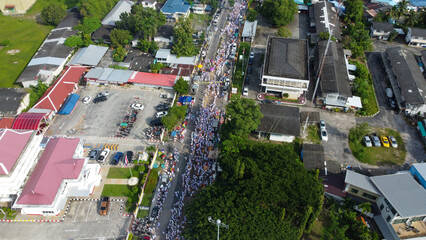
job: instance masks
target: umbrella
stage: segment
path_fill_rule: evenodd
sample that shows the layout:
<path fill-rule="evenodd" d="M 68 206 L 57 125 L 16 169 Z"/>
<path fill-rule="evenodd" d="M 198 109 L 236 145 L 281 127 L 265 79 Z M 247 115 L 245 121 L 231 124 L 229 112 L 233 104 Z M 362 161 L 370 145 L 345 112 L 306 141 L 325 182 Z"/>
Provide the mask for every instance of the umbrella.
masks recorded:
<path fill-rule="evenodd" d="M 120 126 L 125 127 L 127 127 L 128 123 L 122 122 L 120 125 Z"/>

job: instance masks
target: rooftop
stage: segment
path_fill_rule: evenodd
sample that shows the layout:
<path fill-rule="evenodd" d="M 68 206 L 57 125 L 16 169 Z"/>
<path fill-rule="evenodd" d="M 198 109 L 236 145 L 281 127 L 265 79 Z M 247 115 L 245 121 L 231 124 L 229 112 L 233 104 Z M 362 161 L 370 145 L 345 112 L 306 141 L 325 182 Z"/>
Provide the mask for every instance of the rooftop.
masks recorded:
<path fill-rule="evenodd" d="M 306 121 L 307 116 L 308 118 L 308 113 L 309 115 L 308 122 L 319 122 L 320 120 L 320 113 L 318 112 L 301 112 L 300 115 L 300 122 L 304 124 Z"/>
<path fill-rule="evenodd" d="M 426 163 L 415 163 L 411 166 L 414 167 L 421 176 L 423 176 L 423 177 L 426 181 Z"/>
<path fill-rule="evenodd" d="M 404 218 L 418 216 L 426 216 L 426 204 L 424 204 L 426 197 L 426 190 L 419 184 L 418 184 L 410 174 L 402 173 L 404 174 L 395 174 L 371 177 L 371 180 L 380 191 L 384 197 L 388 200 L 401 217 Z"/>
<path fill-rule="evenodd" d="M 406 103 L 414 105 L 417 104 L 424 104 L 426 95 L 426 84 L 418 84 L 417 81 L 424 81 L 424 78 L 413 55 L 407 51 L 403 50 L 399 47 L 395 47 L 386 49 L 386 53 L 392 66 L 392 69 L 395 75 L 402 95 Z"/>
<path fill-rule="evenodd" d="M 260 110 L 263 114 L 263 118 L 261 118 L 257 131 L 270 133 L 281 134 L 296 136 L 300 135 L 300 119 L 299 108 L 295 107 L 291 107 L 283 106 L 272 104 L 260 104 Z"/>
<path fill-rule="evenodd" d="M 114 28 L 114 26 L 106 25 L 104 25 L 102 26 L 96 30 L 94 32 L 92 35 L 92 40 L 95 41 L 96 41 L 100 39 L 104 41 L 105 42 L 110 42 L 110 34 L 111 32 Z"/>
<path fill-rule="evenodd" d="M 8 175 L 12 169 L 31 137 L 34 131 L 22 130 L 0 129 L 0 175 Z"/>
<path fill-rule="evenodd" d="M 318 34 L 322 32 L 328 32 L 332 30 L 333 30 L 333 35 L 336 39 L 340 40 L 341 39 L 341 35 L 340 24 L 338 17 L 338 15 L 336 20 L 336 10 L 335 6 L 331 3 L 327 1 L 321 1 L 315 4 L 314 5 L 314 13 L 315 19 L 316 33 Z"/>
<path fill-rule="evenodd" d="M 167 0 L 166 2 L 161 9 L 161 12 L 167 14 L 183 13 L 187 13 L 188 12 L 190 7 L 189 3 L 184 0 Z"/>
<path fill-rule="evenodd" d="M 382 22 L 372 22 L 372 28 L 377 31 L 392 32 L 394 28 L 392 23 Z"/>
<path fill-rule="evenodd" d="M 174 54 L 171 53 L 171 49 L 159 49 L 156 54 L 155 58 L 158 59 L 166 59 L 166 63 L 169 64 L 178 64 L 191 65 L 195 65 L 196 56 L 188 57 L 179 57 L 179 58 Z"/>
<path fill-rule="evenodd" d="M 135 72 L 129 80 L 128 82 L 131 83 L 144 84 L 149 85 L 160 86 L 169 87 L 173 87 L 178 76 L 177 75 L 159 74 L 155 73 L 139 72 Z"/>
<path fill-rule="evenodd" d="M 256 30 L 258 21 L 256 20 L 253 22 L 248 21 L 246 20 L 244 24 L 244 27 L 241 36 L 244 37 L 254 37 L 256 34 Z"/>
<path fill-rule="evenodd" d="M 364 175 L 350 170 L 347 170 L 346 172 L 345 183 L 358 187 L 359 187 L 368 191 L 375 194 L 380 195 L 380 193 L 379 191 L 373 183 L 370 178 L 370 177 Z"/>
<path fill-rule="evenodd" d="M 308 72 L 307 49 L 307 40 L 293 39 L 277 37 L 268 38 L 267 50 L 266 54 L 265 59 L 264 75 L 278 77 L 298 79 L 305 80 L 309 79 Z"/>
<path fill-rule="evenodd" d="M 303 144 L 302 151 L 302 160 L 306 169 L 308 170 L 312 170 L 316 169 L 323 170 L 325 166 L 324 163 L 325 158 L 324 153 L 324 148 L 322 145 L 316 144 Z"/>
<path fill-rule="evenodd" d="M 96 66 L 100 62 L 102 58 L 108 50 L 108 47 L 92 45 L 87 46 L 89 47 L 81 48 L 79 49 L 68 63 L 68 65 L 74 65 L 79 64 L 77 65 Z"/>
<path fill-rule="evenodd" d="M 26 112 L 19 114 L 15 119 L 12 126 L 13 129 L 26 130 L 38 130 L 42 120 L 45 119 L 49 115 L 46 113 L 41 113 Z"/>
<path fill-rule="evenodd" d="M 414 36 L 426 38 L 426 29 L 420 28 L 416 28 L 412 27 L 411 30 L 411 35 Z"/>
<path fill-rule="evenodd" d="M 121 0 L 117 2 L 117 3 L 114 7 L 107 15 L 102 21 L 102 24 L 105 25 L 115 26 L 115 22 L 120 20 L 120 15 L 125 12 L 126 12 L 130 13 L 132 5 L 135 4 L 131 1 L 127 0 Z"/>
<path fill-rule="evenodd" d="M 93 68 L 83 77 L 86 79 L 90 79 L 102 81 L 113 82 L 122 83 L 126 83 L 132 75 L 135 72 L 131 70 L 125 70 L 109 68 Z"/>
<path fill-rule="evenodd" d="M 21 194 L 15 204 L 30 205 L 51 205 L 53 202 L 64 179 L 77 179 L 85 162 L 85 158 L 72 158 L 81 139 L 73 138 L 52 138 L 48 143 L 38 162 Z"/>
<path fill-rule="evenodd" d="M 21 104 L 25 96 L 29 94 L 25 89 L 19 88 L 0 88 L 0 115 L 16 115 Z"/>

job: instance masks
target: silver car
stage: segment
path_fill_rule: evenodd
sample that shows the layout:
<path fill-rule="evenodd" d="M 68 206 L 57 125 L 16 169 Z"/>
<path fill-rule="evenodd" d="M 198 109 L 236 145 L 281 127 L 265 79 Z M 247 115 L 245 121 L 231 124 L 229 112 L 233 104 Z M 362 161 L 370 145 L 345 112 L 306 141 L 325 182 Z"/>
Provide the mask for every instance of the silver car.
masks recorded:
<path fill-rule="evenodd" d="M 369 136 L 364 136 L 363 141 L 366 147 L 372 147 L 372 142 Z"/>
<path fill-rule="evenodd" d="M 380 140 L 378 136 L 373 135 L 371 138 L 372 138 L 373 146 L 376 147 L 380 147 L 381 145 Z"/>
<path fill-rule="evenodd" d="M 397 148 L 398 146 L 396 139 L 394 136 L 389 136 L 389 140 L 391 144 L 391 145 L 393 148 Z"/>
<path fill-rule="evenodd" d="M 320 130 L 326 130 L 326 125 L 325 120 L 320 120 Z"/>

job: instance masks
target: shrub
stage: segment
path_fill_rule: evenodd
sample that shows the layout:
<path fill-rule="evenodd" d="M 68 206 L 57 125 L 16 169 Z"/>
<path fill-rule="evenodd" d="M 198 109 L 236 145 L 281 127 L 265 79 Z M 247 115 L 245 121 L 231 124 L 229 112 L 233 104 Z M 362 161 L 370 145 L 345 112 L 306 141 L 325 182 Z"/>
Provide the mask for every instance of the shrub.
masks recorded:
<path fill-rule="evenodd" d="M 40 16 L 42 20 L 45 24 L 55 26 L 59 24 L 59 23 L 66 14 L 66 10 L 64 6 L 56 3 L 52 3 L 44 7 L 42 11 Z"/>

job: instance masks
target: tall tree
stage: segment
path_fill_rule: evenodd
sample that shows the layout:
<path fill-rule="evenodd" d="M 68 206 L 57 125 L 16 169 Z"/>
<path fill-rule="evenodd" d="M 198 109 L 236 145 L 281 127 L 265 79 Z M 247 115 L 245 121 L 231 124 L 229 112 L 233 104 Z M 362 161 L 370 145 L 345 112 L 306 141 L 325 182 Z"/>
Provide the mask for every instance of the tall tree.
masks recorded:
<path fill-rule="evenodd" d="M 363 1 L 361 0 L 352 0 L 350 1 L 344 1 L 344 5 L 346 9 L 345 22 L 350 22 L 357 23 L 362 21 L 363 13 L 364 9 L 363 8 Z"/>
<path fill-rule="evenodd" d="M 192 35 L 194 31 L 191 20 L 188 18 L 186 19 L 179 19 L 179 20 L 174 29 L 173 38 L 173 40 L 172 53 L 177 55 L 177 57 L 186 56 L 193 56 L 197 54 L 198 50 L 195 46 L 193 42 L 193 38 Z"/>
<path fill-rule="evenodd" d="M 129 44 L 132 39 L 132 36 L 130 32 L 126 30 L 120 29 L 113 29 L 110 34 L 111 41 L 112 45 L 116 47 L 120 46 L 124 46 L 128 44 Z"/>
<path fill-rule="evenodd" d="M 271 23 L 277 27 L 285 26 L 286 25 L 294 20 L 294 14 L 296 14 L 298 10 L 297 4 L 292 0 L 267 0 L 263 2 L 263 4 L 261 10 L 262 15 L 268 19 Z"/>
<path fill-rule="evenodd" d="M 43 9 L 40 16 L 42 20 L 45 24 L 55 26 L 59 24 L 59 23 L 63 18 L 66 14 L 66 10 L 64 6 L 58 3 L 52 3 L 43 8 Z"/>
<path fill-rule="evenodd" d="M 120 16 L 120 21 L 117 21 L 116 24 L 117 28 L 128 30 L 134 34 L 142 34 L 143 36 L 142 38 L 146 40 L 150 40 L 154 37 L 157 32 L 158 28 L 159 28 L 165 24 L 165 16 L 160 12 L 155 11 L 154 9 L 148 8 L 144 8 L 140 5 L 136 4 L 132 6 L 131 13 L 122 13 Z"/>
<path fill-rule="evenodd" d="M 416 12 L 413 10 L 411 10 L 405 14 L 404 17 L 404 25 L 409 27 L 413 27 L 417 25 L 418 20 L 418 16 Z"/>
<path fill-rule="evenodd" d="M 102 25 L 99 19 L 95 17 L 86 17 L 85 19 L 84 17 L 82 23 L 77 25 L 75 28 L 76 29 L 86 34 L 90 34 L 94 32 L 97 29 L 102 26 Z"/>
<path fill-rule="evenodd" d="M 227 121 L 223 128 L 222 134 L 225 138 L 231 134 L 238 136 L 246 137 L 250 132 L 256 129 L 260 123 L 260 120 L 263 116 L 260 110 L 259 105 L 255 103 L 252 99 L 241 98 L 232 102 L 227 105 Z"/>

